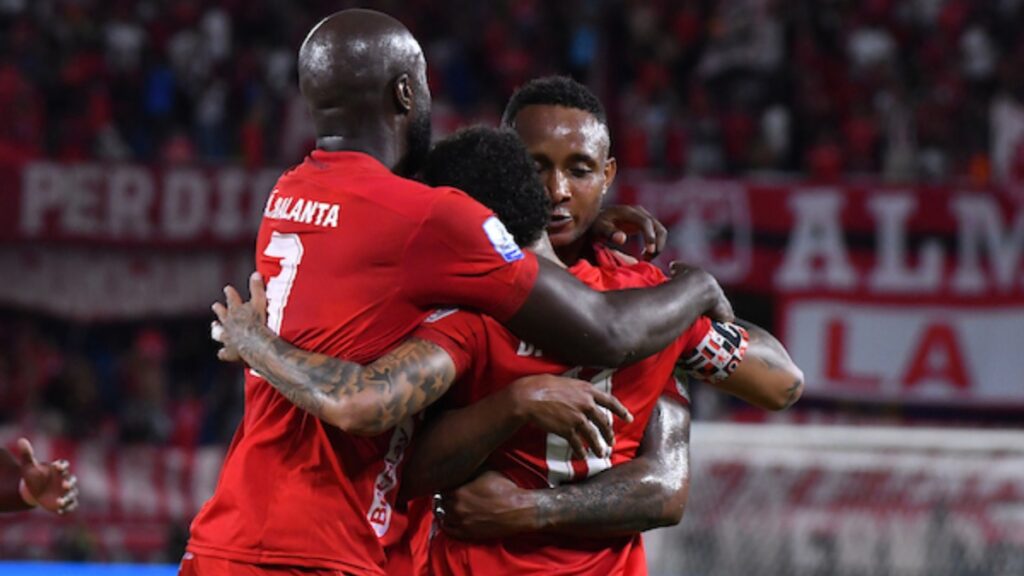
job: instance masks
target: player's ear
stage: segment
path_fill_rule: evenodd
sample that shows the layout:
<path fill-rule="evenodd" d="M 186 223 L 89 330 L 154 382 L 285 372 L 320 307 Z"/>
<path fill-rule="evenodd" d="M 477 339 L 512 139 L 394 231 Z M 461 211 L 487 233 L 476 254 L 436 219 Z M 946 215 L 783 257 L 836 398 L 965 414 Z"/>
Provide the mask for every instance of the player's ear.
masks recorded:
<path fill-rule="evenodd" d="M 411 79 L 407 73 L 403 73 L 396 78 L 394 85 L 394 94 L 399 111 L 404 114 L 408 114 L 412 110 L 413 104 L 413 90 L 411 84 Z"/>
<path fill-rule="evenodd" d="M 617 174 L 617 163 L 615 157 L 608 157 L 604 165 L 604 169 L 603 169 L 605 178 L 604 189 L 605 193 L 611 187 Z"/>

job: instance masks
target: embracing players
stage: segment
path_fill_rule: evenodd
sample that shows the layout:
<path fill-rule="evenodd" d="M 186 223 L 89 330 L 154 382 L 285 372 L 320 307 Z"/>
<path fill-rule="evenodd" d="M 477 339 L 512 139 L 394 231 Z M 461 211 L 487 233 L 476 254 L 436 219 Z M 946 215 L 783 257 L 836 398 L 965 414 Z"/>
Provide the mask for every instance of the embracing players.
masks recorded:
<path fill-rule="evenodd" d="M 306 365 L 331 366 L 334 374 L 387 371 L 414 388 L 421 379 L 446 388 L 454 380 L 451 374 L 429 375 L 429 366 L 447 359 L 455 363 L 460 380 L 444 403 L 458 409 L 435 417 L 419 441 L 405 474 L 405 492 L 415 495 L 458 485 L 484 463 L 505 475 L 476 480 L 485 487 L 469 488 L 489 518 L 470 527 L 445 526 L 478 538 L 531 530 L 564 531 L 573 537 L 522 536 L 515 539 L 463 542 L 440 535 L 434 539 L 433 564 L 438 573 L 504 572 L 577 573 L 636 573 L 643 570 L 644 560 L 637 531 L 679 519 L 677 509 L 685 499 L 685 417 L 673 416 L 670 404 L 665 404 L 647 432 L 661 462 L 632 463 L 656 399 L 663 392 L 679 394 L 670 372 L 683 352 L 688 373 L 697 379 L 720 382 L 758 397 L 779 396 L 801 376 L 772 338 L 756 328 L 749 362 L 742 361 L 748 344 L 743 328 L 700 320 L 665 351 L 619 371 L 590 371 L 596 386 L 619 397 L 637 418 L 617 422 L 610 453 L 597 434 L 587 442 L 526 424 L 509 383 L 529 374 L 542 373 L 582 375 L 586 370 L 564 366 L 486 317 L 453 310 L 433 315 L 414 336 L 436 343 L 445 350 L 432 353 L 439 359 L 408 359 L 415 340 L 402 345 L 367 368 L 296 350 L 263 329 L 252 305 L 242 305 L 233 294 L 227 310 L 219 309 L 219 315 L 228 327 L 228 343 L 242 348 L 243 356 L 269 378 L 273 385 L 306 409 L 334 414 L 344 410 L 344 399 L 322 394 L 318 403 L 309 403 L 310 393 L 333 387 L 331 381 L 314 381 L 328 374 L 300 375 Z M 459 185 L 501 215 L 518 241 L 552 257 L 544 231 L 549 219 L 549 204 L 520 142 L 513 134 L 478 128 L 465 131 L 438 144 L 427 163 L 426 180 Z M 600 245 L 592 245 L 596 265 L 580 257 L 571 272 L 599 288 L 636 287 L 664 282 L 664 276 L 651 265 L 626 261 Z M 544 488 L 593 476 L 592 482 L 543 492 L 522 490 Z M 255 310 L 262 306 L 259 283 L 254 284 Z M 665 471 L 666 478 L 651 481 L 651 470 Z M 579 538 L 581 534 L 616 537 L 599 540 Z M 762 362 L 774 357 L 778 368 Z"/>
<path fill-rule="evenodd" d="M 601 293 L 592 291 L 557 266 L 522 252 L 494 214 L 453 188 L 431 188 L 399 176 L 414 173 L 428 148 L 430 101 L 422 52 L 412 35 L 395 19 L 368 10 L 347 10 L 328 17 L 311 31 L 299 52 L 299 81 L 317 130 L 317 149 L 301 164 L 282 175 L 269 198 L 257 242 L 257 269 L 267 280 L 269 324 L 285 341 L 326 355 L 368 364 L 411 334 L 437 306 L 454 305 L 479 310 L 504 323 L 516 334 L 570 363 L 615 367 L 642 359 L 669 345 L 703 312 L 729 319 L 731 311 L 713 277 L 691 270 L 651 289 Z M 182 574 L 268 573 L 300 567 L 312 573 L 384 574 L 386 547 L 402 537 L 402 518 L 393 514 L 400 467 L 411 438 L 413 424 L 404 417 L 388 432 L 365 437 L 328 424 L 295 406 L 256 373 L 246 375 L 246 411 L 225 460 L 215 494 L 194 519 Z M 382 414 L 412 415 L 436 399 L 442 391 L 432 379 L 414 390 L 385 373 L 375 375 L 370 392 L 404 391 L 394 404 L 377 404 Z M 322 395 L 345 398 L 367 391 L 365 379 L 342 379 Z M 453 374 L 454 365 L 445 362 L 431 367 L 442 374 Z M 591 429 L 584 418 L 572 433 L 585 437 Z M 440 347 L 420 340 L 427 351 Z"/>

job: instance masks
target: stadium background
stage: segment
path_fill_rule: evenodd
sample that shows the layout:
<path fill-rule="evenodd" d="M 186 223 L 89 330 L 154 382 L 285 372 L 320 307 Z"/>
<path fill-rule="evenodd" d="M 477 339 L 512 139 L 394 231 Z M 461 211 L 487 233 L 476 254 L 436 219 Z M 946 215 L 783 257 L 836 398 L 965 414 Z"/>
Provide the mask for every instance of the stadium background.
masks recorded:
<path fill-rule="evenodd" d="M 592 86 L 607 106 L 620 173 L 618 199 L 647 205 L 672 229 L 668 255 L 705 266 L 721 278 L 739 313 L 778 332 L 808 375 L 804 400 L 786 413 L 761 414 L 705 389 L 696 389 L 691 498 L 683 525 L 649 537 L 650 564 L 655 574 L 1024 574 L 1024 358 L 1015 345 L 1024 323 L 1024 12 L 1021 0 L 721 1 L 426 1 L 380 2 L 0 0 L 0 266 L 0 442 L 28 434 L 45 456 L 71 458 L 82 483 L 82 508 L 61 520 L 38 513 L 0 517 L 0 558 L 97 562 L 176 563 L 191 516 L 211 491 L 223 452 L 242 410 L 239 370 L 218 364 L 208 337 L 209 307 L 226 281 L 241 284 L 249 270 L 255 226 L 272 179 L 311 148 L 311 128 L 294 81 L 294 54 L 306 31 L 321 17 L 344 6 L 370 6 L 397 16 L 418 36 L 427 55 L 437 136 L 472 122 L 495 124 L 512 89 L 530 77 L 567 73 Z M 29 565 L 3 565 L 0 569 L 22 574 Z"/>

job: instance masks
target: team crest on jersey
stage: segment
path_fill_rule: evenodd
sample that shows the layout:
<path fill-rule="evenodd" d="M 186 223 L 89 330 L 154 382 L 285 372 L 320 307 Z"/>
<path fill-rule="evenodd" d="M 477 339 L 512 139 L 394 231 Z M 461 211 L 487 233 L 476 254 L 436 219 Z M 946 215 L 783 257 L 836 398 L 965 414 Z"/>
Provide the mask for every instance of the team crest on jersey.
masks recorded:
<path fill-rule="evenodd" d="M 503 224 L 497 217 L 493 216 L 484 221 L 483 228 L 489 240 L 497 252 L 507 262 L 513 262 L 522 259 L 524 255 L 512 236 Z"/>

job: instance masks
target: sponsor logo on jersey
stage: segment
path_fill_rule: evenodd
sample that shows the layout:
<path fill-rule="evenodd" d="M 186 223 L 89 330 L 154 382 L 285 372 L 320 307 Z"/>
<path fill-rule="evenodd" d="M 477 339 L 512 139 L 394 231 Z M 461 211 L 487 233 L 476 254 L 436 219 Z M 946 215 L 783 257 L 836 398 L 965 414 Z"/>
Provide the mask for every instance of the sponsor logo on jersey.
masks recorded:
<path fill-rule="evenodd" d="M 512 236 L 503 224 L 497 217 L 493 216 L 484 221 L 483 228 L 489 240 L 497 252 L 507 262 L 513 262 L 522 259 L 524 255 Z"/>

